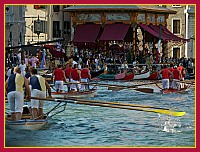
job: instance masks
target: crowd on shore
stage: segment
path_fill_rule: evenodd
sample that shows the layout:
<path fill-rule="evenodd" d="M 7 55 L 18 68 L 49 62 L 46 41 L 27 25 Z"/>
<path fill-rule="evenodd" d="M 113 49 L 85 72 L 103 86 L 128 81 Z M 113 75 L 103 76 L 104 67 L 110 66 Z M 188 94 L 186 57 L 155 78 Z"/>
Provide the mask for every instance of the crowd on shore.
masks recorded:
<path fill-rule="evenodd" d="M 182 63 L 183 67 L 187 70 L 188 73 L 194 73 L 194 70 L 195 62 L 194 58 L 175 58 L 169 57 L 161 58 L 157 60 L 156 59 L 152 54 L 147 54 L 141 58 L 137 57 L 136 58 L 131 60 L 130 58 L 130 54 L 129 53 L 119 54 L 115 54 L 111 51 L 105 54 L 106 53 L 93 52 L 86 49 L 85 51 L 81 50 L 79 53 L 75 52 L 72 52 L 70 57 L 64 56 L 61 58 L 46 56 L 44 61 L 42 58 L 42 54 L 38 55 L 31 55 L 29 56 L 25 54 L 24 56 L 24 60 L 21 60 L 21 52 L 17 53 L 19 54 L 12 53 L 6 61 L 9 63 L 5 70 L 6 70 L 6 77 L 8 77 L 15 66 L 18 66 L 21 70 L 21 72 L 24 76 L 28 71 L 28 67 L 43 68 L 47 68 L 51 72 L 56 69 L 58 65 L 62 65 L 63 68 L 65 68 L 66 63 L 69 62 L 73 61 L 73 63 L 77 63 L 80 70 L 83 65 L 88 65 L 89 69 L 92 71 L 96 71 L 104 68 L 105 69 L 110 73 L 120 73 L 125 66 L 128 69 L 132 69 L 136 66 L 141 69 L 145 66 L 146 66 L 145 70 L 152 70 L 150 71 L 160 70 L 163 68 L 162 65 L 166 64 L 169 66 L 170 64 L 179 65 L 179 63 Z M 132 71 L 135 72 L 139 72 L 137 71 Z"/>

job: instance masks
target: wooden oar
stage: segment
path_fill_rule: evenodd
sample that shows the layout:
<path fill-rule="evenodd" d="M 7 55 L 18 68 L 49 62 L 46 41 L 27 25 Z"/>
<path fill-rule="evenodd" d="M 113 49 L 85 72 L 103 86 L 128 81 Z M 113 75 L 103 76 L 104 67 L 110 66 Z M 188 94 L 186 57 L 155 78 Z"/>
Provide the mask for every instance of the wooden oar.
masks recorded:
<path fill-rule="evenodd" d="M 134 104 L 124 103 L 117 102 L 113 102 L 98 100 L 90 100 L 82 99 L 78 99 L 75 97 L 65 97 L 67 98 L 63 97 L 65 98 L 61 97 L 56 97 L 56 99 L 67 100 L 73 100 L 86 102 L 97 103 L 108 104 L 113 105 L 126 106 L 135 107 L 148 108 L 161 109 L 165 110 L 169 110 L 171 109 L 157 107 L 145 105 Z"/>
<path fill-rule="evenodd" d="M 33 99 L 44 100 L 48 101 L 61 102 L 72 103 L 77 104 L 81 104 L 95 106 L 107 107 L 112 108 L 124 109 L 131 110 L 142 111 L 147 112 L 158 113 L 174 116 L 182 116 L 187 112 L 178 112 L 169 110 L 161 109 L 150 109 L 138 108 L 134 108 L 126 106 L 111 105 L 107 104 L 99 103 L 95 103 L 84 101 L 78 101 L 73 99 L 72 101 L 72 99 L 66 100 L 57 99 L 49 98 L 42 98 L 30 97 Z"/>
<path fill-rule="evenodd" d="M 142 92 L 147 93 L 153 93 L 154 91 L 154 89 L 148 88 L 131 88 L 131 89 Z M 123 87 L 119 86 L 121 87 L 112 86 L 108 86 L 108 90 L 117 91 L 118 91 L 125 89 L 130 87 Z"/>

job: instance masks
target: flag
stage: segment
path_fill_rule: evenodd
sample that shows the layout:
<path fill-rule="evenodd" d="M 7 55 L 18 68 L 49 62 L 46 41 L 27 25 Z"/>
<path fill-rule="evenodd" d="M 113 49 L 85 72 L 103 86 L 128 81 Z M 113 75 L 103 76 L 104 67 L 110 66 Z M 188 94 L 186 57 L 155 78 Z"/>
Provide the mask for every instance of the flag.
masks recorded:
<path fill-rule="evenodd" d="M 45 63 L 46 51 L 47 50 L 43 49 L 43 53 L 42 62 L 41 60 L 40 68 L 45 68 Z"/>
<path fill-rule="evenodd" d="M 159 56 L 161 49 L 161 38 L 158 42 L 158 46 L 156 54 L 156 63 L 159 63 Z"/>

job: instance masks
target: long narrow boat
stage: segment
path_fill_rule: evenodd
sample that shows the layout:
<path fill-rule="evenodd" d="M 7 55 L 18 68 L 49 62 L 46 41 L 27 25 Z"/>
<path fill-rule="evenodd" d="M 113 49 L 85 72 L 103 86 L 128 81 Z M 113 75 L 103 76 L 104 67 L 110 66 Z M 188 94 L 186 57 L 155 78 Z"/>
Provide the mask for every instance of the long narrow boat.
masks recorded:
<path fill-rule="evenodd" d="M 189 88 L 187 87 L 188 88 L 183 88 L 179 90 L 170 88 L 170 89 L 161 90 L 160 89 L 161 93 L 165 94 L 176 93 L 183 93 Z"/>
<path fill-rule="evenodd" d="M 161 93 L 165 94 L 176 93 L 182 93 L 186 92 L 189 87 L 190 89 L 191 84 L 190 84 L 185 87 L 180 89 L 181 90 L 175 89 L 171 89 L 173 88 L 163 90 L 162 87 L 161 87 L 156 83 L 155 83 L 158 88 L 159 88 Z"/>
<path fill-rule="evenodd" d="M 22 115 L 22 119 L 17 121 L 12 121 L 11 119 L 11 115 L 8 114 L 6 117 L 6 127 L 11 128 L 9 129 L 22 130 L 38 130 L 42 128 L 46 125 L 48 121 L 47 116 L 43 116 L 45 117 L 42 119 L 31 119 L 31 117 L 30 113 L 28 114 L 24 114 Z"/>
<path fill-rule="evenodd" d="M 148 78 L 148 80 L 157 80 L 158 78 L 158 72 L 154 72 L 153 74 L 152 72 Z"/>
<path fill-rule="evenodd" d="M 78 91 L 63 92 L 51 92 L 52 97 L 56 98 L 59 97 L 72 97 L 81 98 L 85 98 L 94 97 L 96 94 L 97 88 L 95 87 L 91 89 L 88 91 L 82 91 L 76 92 Z"/>
<path fill-rule="evenodd" d="M 129 80 L 132 80 L 134 77 L 134 73 L 127 73 L 125 77 L 122 79 L 127 81 Z"/>
<path fill-rule="evenodd" d="M 150 71 L 146 71 L 148 72 L 137 74 L 135 74 L 133 79 L 136 80 L 143 79 L 147 79 L 150 75 Z"/>
<path fill-rule="evenodd" d="M 96 78 L 99 78 L 103 80 L 116 80 L 123 79 L 125 77 L 125 73 L 121 73 L 119 74 L 101 74 Z"/>
<path fill-rule="evenodd" d="M 46 125 L 48 120 L 46 119 L 33 120 L 31 119 L 21 119 L 23 120 L 14 121 L 6 120 L 6 124 L 9 128 L 13 129 L 22 130 L 38 130 L 42 128 Z"/>
<path fill-rule="evenodd" d="M 51 116 L 49 117 L 51 117 L 59 113 L 64 111 L 66 108 L 67 103 L 64 103 L 64 104 L 60 102 L 48 111 L 48 112 L 44 114 L 42 119 L 39 119 L 39 116 L 38 119 L 31 119 L 32 117 L 29 110 L 28 106 L 26 104 L 23 108 L 22 119 L 17 121 L 12 121 L 11 119 L 11 115 L 9 114 L 6 115 L 6 122 L 5 120 L 6 126 L 7 128 L 15 130 L 37 130 L 44 129 L 48 122 L 49 114 L 52 113 Z M 63 109 L 59 110 L 59 109 L 63 107 Z M 54 111 L 57 111 L 53 113 L 52 112 Z"/>

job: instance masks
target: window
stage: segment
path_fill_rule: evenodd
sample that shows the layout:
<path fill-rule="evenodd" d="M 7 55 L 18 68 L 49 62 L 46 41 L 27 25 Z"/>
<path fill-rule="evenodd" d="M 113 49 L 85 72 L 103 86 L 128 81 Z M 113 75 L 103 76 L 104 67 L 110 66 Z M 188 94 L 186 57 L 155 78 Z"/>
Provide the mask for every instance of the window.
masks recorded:
<path fill-rule="evenodd" d="M 22 22 L 24 15 L 24 6 L 19 6 L 19 17 Z"/>
<path fill-rule="evenodd" d="M 57 37 L 55 38 L 61 37 L 60 24 L 60 22 L 58 21 L 53 21 L 53 37 Z"/>
<path fill-rule="evenodd" d="M 180 34 L 180 19 L 174 19 L 173 22 L 173 33 L 176 34 Z"/>
<path fill-rule="evenodd" d="M 64 21 L 64 34 L 70 34 L 71 29 L 70 24 L 70 22 L 68 21 Z"/>
<path fill-rule="evenodd" d="M 181 7 L 181 5 L 172 5 L 172 7 Z"/>
<path fill-rule="evenodd" d="M 34 5 L 34 9 L 45 9 L 47 7 L 44 5 Z"/>
<path fill-rule="evenodd" d="M 53 11 L 55 12 L 59 12 L 60 8 L 60 5 L 53 5 Z"/>

